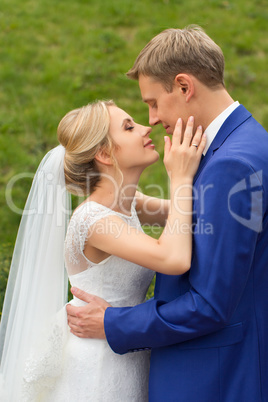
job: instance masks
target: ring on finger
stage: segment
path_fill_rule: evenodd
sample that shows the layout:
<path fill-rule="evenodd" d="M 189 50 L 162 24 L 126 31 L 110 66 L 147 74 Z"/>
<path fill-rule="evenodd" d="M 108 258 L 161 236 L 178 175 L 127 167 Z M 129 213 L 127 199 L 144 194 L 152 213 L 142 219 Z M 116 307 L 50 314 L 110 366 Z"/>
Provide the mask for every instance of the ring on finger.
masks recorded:
<path fill-rule="evenodd" d="M 191 146 L 193 146 L 197 148 L 198 148 L 198 145 L 196 144 L 191 144 Z"/>

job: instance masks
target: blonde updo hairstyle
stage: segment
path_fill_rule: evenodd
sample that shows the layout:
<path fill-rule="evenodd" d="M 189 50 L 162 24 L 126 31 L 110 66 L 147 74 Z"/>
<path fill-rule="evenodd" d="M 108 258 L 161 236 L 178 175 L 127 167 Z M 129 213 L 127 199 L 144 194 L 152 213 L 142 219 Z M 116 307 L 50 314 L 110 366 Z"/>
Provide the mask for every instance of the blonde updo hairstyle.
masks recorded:
<path fill-rule="evenodd" d="M 59 142 L 65 147 L 64 170 L 66 187 L 69 192 L 79 196 L 91 194 L 96 188 L 100 180 L 101 176 L 95 160 L 95 156 L 100 149 L 104 149 L 108 154 L 112 156 L 115 166 L 117 161 L 113 158 L 113 150 L 116 146 L 109 135 L 110 117 L 108 107 L 116 104 L 112 101 L 98 101 L 96 102 L 71 111 L 65 115 L 58 125 L 57 133 Z"/>

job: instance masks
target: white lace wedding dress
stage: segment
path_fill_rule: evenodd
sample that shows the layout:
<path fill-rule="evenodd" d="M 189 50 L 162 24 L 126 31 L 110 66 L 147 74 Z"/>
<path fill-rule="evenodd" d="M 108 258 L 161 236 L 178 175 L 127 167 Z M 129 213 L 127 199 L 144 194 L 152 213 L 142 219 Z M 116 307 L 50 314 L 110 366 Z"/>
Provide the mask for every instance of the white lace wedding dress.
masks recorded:
<path fill-rule="evenodd" d="M 53 318 L 49 329 L 40 338 L 40 342 L 30 356 L 27 361 L 23 384 L 25 401 L 64 402 L 81 402 L 85 401 L 100 402 L 144 402 L 148 400 L 147 388 L 150 356 L 148 351 L 136 352 L 123 355 L 118 355 L 113 352 L 105 340 L 95 340 L 79 338 L 70 333 L 67 325 L 65 308 Z M 108 301 L 113 307 L 132 306 L 143 302 L 154 272 L 115 256 L 111 256 L 98 264 L 91 263 L 83 253 L 85 243 L 91 225 L 109 215 L 116 215 L 138 230 L 142 230 L 133 203 L 131 217 L 117 213 L 95 202 L 91 201 L 80 206 L 73 214 L 67 232 L 65 246 L 65 259 L 71 285 L 101 297 Z M 84 303 L 74 298 L 71 303 L 78 306 Z"/>

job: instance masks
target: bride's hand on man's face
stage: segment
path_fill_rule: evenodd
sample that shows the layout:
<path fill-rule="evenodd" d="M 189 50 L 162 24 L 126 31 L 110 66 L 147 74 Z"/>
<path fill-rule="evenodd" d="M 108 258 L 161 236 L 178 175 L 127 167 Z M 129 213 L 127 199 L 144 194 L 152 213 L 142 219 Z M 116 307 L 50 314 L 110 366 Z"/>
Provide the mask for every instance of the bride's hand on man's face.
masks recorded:
<path fill-rule="evenodd" d="M 206 136 L 202 134 L 202 127 L 198 126 L 194 135 L 193 136 L 194 124 L 194 118 L 191 116 L 188 120 L 183 134 L 182 122 L 181 118 L 178 119 L 172 138 L 172 142 L 169 137 L 165 136 L 164 162 L 167 172 L 170 178 L 186 179 L 192 180 L 198 168 L 206 143 Z"/>
<path fill-rule="evenodd" d="M 88 303 L 84 306 L 78 307 L 67 304 L 66 308 L 68 321 L 68 324 L 72 333 L 77 336 L 83 338 L 106 339 L 104 328 L 104 315 L 107 308 L 112 306 L 101 298 L 97 296 L 91 295 L 81 290 L 76 288 L 72 288 L 71 290 L 74 296 Z"/>

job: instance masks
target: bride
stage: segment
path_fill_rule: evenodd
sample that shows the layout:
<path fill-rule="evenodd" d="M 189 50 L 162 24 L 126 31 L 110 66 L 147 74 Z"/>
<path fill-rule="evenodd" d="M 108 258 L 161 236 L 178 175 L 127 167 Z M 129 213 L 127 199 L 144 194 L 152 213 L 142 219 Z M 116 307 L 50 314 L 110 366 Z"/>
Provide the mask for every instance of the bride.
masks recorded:
<path fill-rule="evenodd" d="M 149 197 L 137 192 L 138 181 L 143 170 L 158 160 L 159 156 L 150 138 L 151 128 L 137 124 L 129 115 L 112 102 L 99 101 L 69 112 L 58 125 L 58 137 L 60 144 L 46 155 L 37 170 L 22 218 L 15 246 L 5 298 L 0 331 L 1 362 L 0 381 L 0 400 L 4 402 L 64 401 L 139 402 L 146 401 L 149 366 L 149 350 L 121 356 L 113 353 L 105 340 L 82 339 L 73 335 L 68 328 L 65 307 L 67 291 L 67 272 L 71 285 L 106 299 L 113 307 L 130 306 L 143 302 L 155 271 L 173 275 L 183 274 L 189 269 L 192 249 L 191 212 L 192 181 L 199 164 L 206 140 L 200 126 L 193 137 L 193 118 L 189 119 L 183 135 L 181 118 L 177 122 L 172 141 L 166 136 L 164 163 L 170 178 L 170 201 Z M 141 228 L 142 224 L 166 226 L 158 240 L 146 235 Z M 88 196 L 74 212 L 70 220 L 70 193 Z M 74 297 L 69 303 L 76 305 L 84 303 Z"/>

